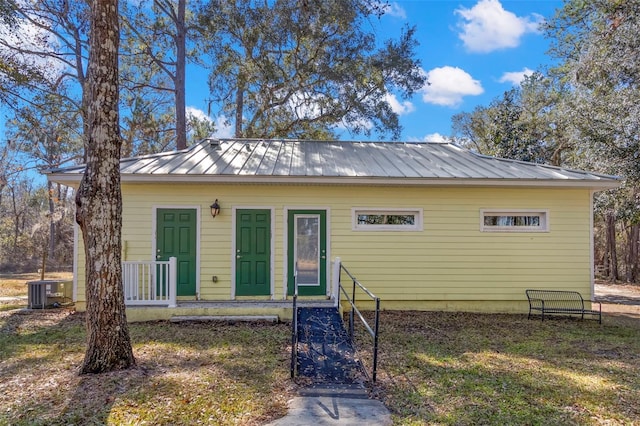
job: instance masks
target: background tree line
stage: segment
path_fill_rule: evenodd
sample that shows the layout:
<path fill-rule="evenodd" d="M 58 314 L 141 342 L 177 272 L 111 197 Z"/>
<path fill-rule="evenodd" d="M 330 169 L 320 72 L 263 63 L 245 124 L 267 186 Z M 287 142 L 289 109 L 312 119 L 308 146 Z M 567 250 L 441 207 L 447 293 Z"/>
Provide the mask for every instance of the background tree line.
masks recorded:
<path fill-rule="evenodd" d="M 212 120 L 189 116 L 185 107 L 186 66 L 191 63 L 209 69 L 208 94 L 211 115 L 226 117 L 238 137 L 286 137 L 328 139 L 336 137 L 336 129 L 346 128 L 354 135 L 398 137 L 402 129 L 386 98 L 389 92 L 406 99 L 426 83 L 415 57 L 415 28 L 407 28 L 395 38 L 380 39 L 367 23 L 384 12 L 384 4 L 365 0 L 335 1 L 292 0 L 239 2 L 228 0 L 148 0 L 120 3 L 120 126 L 122 157 L 183 148 L 216 130 Z M 638 243 L 640 239 L 638 182 L 640 175 L 638 140 L 639 3 L 619 0 L 570 1 L 544 24 L 556 65 L 538 72 L 490 104 L 452 117 L 452 140 L 485 154 L 619 175 L 626 179 L 623 188 L 596 194 L 596 263 L 604 266 L 608 278 L 639 281 Z M 44 187 L 32 172 L 85 161 L 86 66 L 88 55 L 88 3 L 78 0 L 19 3 L 3 0 L 0 5 L 4 38 L 0 38 L 0 100 L 10 116 L 5 140 L 0 143 L 0 268 L 33 267 L 42 257 L 35 233 L 54 235 L 47 247 L 47 258 L 57 265 L 70 265 L 72 209 L 69 190 L 55 186 Z"/>
<path fill-rule="evenodd" d="M 557 61 L 555 66 L 527 77 L 520 86 L 509 91 L 486 106 L 478 107 L 472 111 L 454 115 L 452 125 L 454 140 L 484 154 L 586 170 L 623 177 L 625 182 L 621 188 L 597 193 L 595 197 L 595 262 L 602 267 L 602 273 L 611 280 L 640 281 L 639 253 L 640 235 L 640 59 L 640 2 L 619 0 L 570 0 L 543 26 L 552 43 L 550 53 Z"/>
<path fill-rule="evenodd" d="M 384 14 L 385 3 L 363 0 L 279 0 L 275 2 L 222 0 L 147 0 L 119 3 L 120 155 L 124 157 L 183 148 L 215 131 L 214 120 L 187 113 L 185 91 L 188 63 L 209 70 L 209 81 L 203 81 L 203 98 L 209 99 L 209 115 L 226 117 L 233 124 L 236 137 L 288 137 L 321 139 L 334 138 L 337 129 L 346 129 L 353 134 L 400 136 L 401 126 L 389 103 L 388 94 L 407 98 L 426 83 L 415 56 L 415 28 L 406 28 L 397 38 L 381 39 L 367 22 Z M 8 117 L 5 139 L 0 144 L 0 269 L 32 269 L 41 257 L 37 242 L 30 234 L 48 224 L 50 239 L 47 256 L 51 265 L 70 266 L 72 209 L 69 190 L 36 178 L 37 171 L 86 162 L 90 17 L 90 3 L 85 0 L 20 2 L 2 0 L 0 30 L 5 37 L 0 38 L 0 100 Z"/>

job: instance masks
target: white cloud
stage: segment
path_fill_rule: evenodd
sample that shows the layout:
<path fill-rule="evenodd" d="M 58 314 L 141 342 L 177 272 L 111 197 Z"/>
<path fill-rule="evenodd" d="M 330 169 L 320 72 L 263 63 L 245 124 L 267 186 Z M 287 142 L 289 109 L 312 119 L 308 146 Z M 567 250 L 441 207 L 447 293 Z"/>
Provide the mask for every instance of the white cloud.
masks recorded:
<path fill-rule="evenodd" d="M 406 101 L 400 102 L 395 95 L 387 92 L 384 96 L 385 101 L 387 101 L 391 107 L 392 111 L 400 116 L 411 113 L 416 109 L 412 102 Z M 367 130 L 371 130 L 374 128 L 374 124 L 371 120 L 361 119 L 354 121 L 352 120 L 347 123 L 344 119 L 334 127 L 341 131 L 345 131 L 350 132 L 350 129 L 357 127 Z"/>
<path fill-rule="evenodd" d="M 234 135 L 234 128 L 233 124 L 229 122 L 225 116 L 221 116 L 216 118 L 215 123 L 215 131 L 213 134 L 214 137 L 225 139 L 228 138 L 232 138 Z"/>
<path fill-rule="evenodd" d="M 351 120 L 348 122 L 343 118 L 339 123 L 335 124 L 334 128 L 342 132 L 347 132 L 351 136 L 353 136 L 352 129 L 356 127 L 367 130 L 370 130 L 374 128 L 373 122 L 369 120 L 361 119 L 355 120 Z"/>
<path fill-rule="evenodd" d="M 448 142 L 448 138 L 445 136 L 437 132 L 429 134 L 428 134 L 422 137 L 409 136 L 406 139 L 407 142 L 433 142 L 437 143 L 444 142 Z"/>
<path fill-rule="evenodd" d="M 377 3 L 383 10 L 385 15 L 403 19 L 406 19 L 406 13 L 404 9 L 396 2 L 389 3 Z"/>
<path fill-rule="evenodd" d="M 194 107 L 188 106 L 185 108 L 187 117 L 191 117 L 195 118 L 200 121 L 204 121 L 213 122 L 215 126 L 215 130 L 211 136 L 213 137 L 225 139 L 226 138 L 232 138 L 234 134 L 234 128 L 233 124 L 229 122 L 228 118 L 224 115 L 219 116 L 213 121 L 204 111 Z"/>
<path fill-rule="evenodd" d="M 191 116 L 199 120 L 200 121 L 207 121 L 211 122 L 212 121 L 210 117 L 203 111 L 197 108 L 189 106 L 188 105 L 185 109 L 185 110 L 187 117 Z"/>
<path fill-rule="evenodd" d="M 508 72 L 504 73 L 499 80 L 499 82 L 504 83 L 510 83 L 517 86 L 528 76 L 533 75 L 534 71 L 530 69 L 525 67 L 522 71 Z"/>
<path fill-rule="evenodd" d="M 431 134 L 427 134 L 423 139 L 424 142 L 446 142 L 448 141 L 447 137 L 444 136 L 437 132 Z"/>
<path fill-rule="evenodd" d="M 310 92 L 300 91 L 291 95 L 288 102 L 288 107 L 293 111 L 294 111 L 297 117 L 308 119 L 312 119 L 321 115 L 321 110 L 320 106 L 324 97 L 322 94 L 317 94 Z"/>
<path fill-rule="evenodd" d="M 454 12 L 461 16 L 463 21 L 458 24 L 461 30 L 459 37 L 469 51 L 479 53 L 486 53 L 496 50 L 517 47 L 522 36 L 527 33 L 535 33 L 540 31 L 540 25 L 543 21 L 543 17 L 536 14 L 524 17 L 519 17 L 513 13 L 505 10 L 499 0 L 481 0 L 470 9 L 462 7 Z"/>
<path fill-rule="evenodd" d="M 414 105 L 409 101 L 400 102 L 395 95 L 388 93 L 384 97 L 391 107 L 392 111 L 400 116 L 413 112 L 415 109 Z"/>
<path fill-rule="evenodd" d="M 426 73 L 427 79 L 430 84 L 425 86 L 420 90 L 424 102 L 437 105 L 452 106 L 456 106 L 461 103 L 464 96 L 474 96 L 482 94 L 484 91 L 481 84 L 478 80 L 473 79 L 471 75 L 458 67 L 444 66 L 445 67 L 435 68 Z"/>
<path fill-rule="evenodd" d="M 4 54 L 12 56 L 12 59 L 23 64 L 25 68 L 35 68 L 42 72 L 44 77 L 51 82 L 55 81 L 65 70 L 67 66 L 64 62 L 57 60 L 55 52 L 59 49 L 60 44 L 53 34 L 25 19 L 17 19 L 15 27 L 11 29 L 4 25 L 0 25 L 0 51 Z M 48 22 L 37 17 L 31 18 L 38 23 L 47 28 Z"/>

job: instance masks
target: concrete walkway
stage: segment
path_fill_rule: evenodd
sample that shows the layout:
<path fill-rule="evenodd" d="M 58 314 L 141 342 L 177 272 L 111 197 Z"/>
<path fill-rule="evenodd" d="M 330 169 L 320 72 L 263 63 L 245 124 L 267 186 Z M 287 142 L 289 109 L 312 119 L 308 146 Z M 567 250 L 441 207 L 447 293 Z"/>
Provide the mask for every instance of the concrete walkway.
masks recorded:
<path fill-rule="evenodd" d="M 299 395 L 290 401 L 287 416 L 267 424 L 266 426 L 298 426 L 309 425 L 320 426 L 329 425 L 360 426 L 364 425 L 371 426 L 384 426 L 392 424 L 390 413 L 381 401 L 369 399 L 366 391 L 359 386 L 347 385 L 317 385 L 299 390 Z"/>
<path fill-rule="evenodd" d="M 27 296 L 4 296 L 0 297 L 0 302 L 20 302 L 27 301 Z"/>

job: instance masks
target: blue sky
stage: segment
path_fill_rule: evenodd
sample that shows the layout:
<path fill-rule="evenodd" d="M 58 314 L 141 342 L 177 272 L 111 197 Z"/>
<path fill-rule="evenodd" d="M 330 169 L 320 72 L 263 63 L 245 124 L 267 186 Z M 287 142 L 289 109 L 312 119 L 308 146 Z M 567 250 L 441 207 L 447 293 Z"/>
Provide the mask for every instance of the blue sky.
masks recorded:
<path fill-rule="evenodd" d="M 549 42 L 539 30 L 539 24 L 562 6 L 562 1 L 552 0 L 401 0 L 390 2 L 387 12 L 379 21 L 374 20 L 375 30 L 381 38 L 398 37 L 403 26 L 407 24 L 416 26 L 419 44 L 417 51 L 423 69 L 431 83 L 407 102 L 394 102 L 396 109 L 399 113 L 403 130 L 401 137 L 403 141 L 436 140 L 451 134 L 451 117 L 458 112 L 471 112 L 476 105 L 485 105 L 519 82 L 524 74 L 550 64 L 551 59 L 546 54 Z M 187 79 L 187 105 L 193 110 L 206 111 L 206 75 L 193 70 L 192 77 Z M 231 137 L 230 130 L 221 127 L 220 136 Z M 342 139 L 351 139 L 351 135 L 345 134 Z"/>
<path fill-rule="evenodd" d="M 458 112 L 470 112 L 478 105 L 486 105 L 522 79 L 523 75 L 550 64 L 551 59 L 546 54 L 549 44 L 539 29 L 539 25 L 564 3 L 560 0 L 390 0 L 387 12 L 380 19 L 372 18 L 371 24 L 381 40 L 398 37 L 406 24 L 417 27 L 416 37 L 420 43 L 416 50 L 423 70 L 431 84 L 419 91 L 410 100 L 400 101 L 391 95 L 392 106 L 399 113 L 403 131 L 400 139 L 406 141 L 439 140 L 451 134 L 451 117 Z M 187 77 L 187 112 L 206 117 L 208 93 L 207 71 L 190 66 Z M 213 117 L 219 130 L 218 137 L 232 137 L 231 128 L 224 125 L 224 117 Z M 341 139 L 363 139 L 343 132 Z M 4 133 L 4 117 L 0 117 L 0 132 Z"/>
<path fill-rule="evenodd" d="M 403 25 L 416 25 L 419 44 L 417 51 L 423 69 L 432 84 L 417 93 L 411 100 L 401 102 L 391 97 L 400 118 L 403 131 L 400 140 L 407 141 L 439 140 L 451 134 L 451 117 L 458 112 L 470 112 L 478 105 L 485 105 L 519 82 L 523 74 L 550 64 L 551 59 L 547 56 L 548 42 L 538 28 L 544 18 L 552 16 L 557 8 L 562 7 L 562 0 L 400 0 L 389 2 L 389 9 L 381 19 L 371 21 L 381 39 L 398 37 Z M 189 112 L 204 117 L 209 95 L 206 70 L 191 67 L 187 77 L 187 107 Z M 224 118 L 214 118 L 219 129 L 217 136 L 232 137 L 231 129 L 223 124 Z M 363 139 L 363 136 L 352 136 L 345 132 L 340 139 Z M 0 114 L 0 134 L 4 135 L 4 114 Z"/>

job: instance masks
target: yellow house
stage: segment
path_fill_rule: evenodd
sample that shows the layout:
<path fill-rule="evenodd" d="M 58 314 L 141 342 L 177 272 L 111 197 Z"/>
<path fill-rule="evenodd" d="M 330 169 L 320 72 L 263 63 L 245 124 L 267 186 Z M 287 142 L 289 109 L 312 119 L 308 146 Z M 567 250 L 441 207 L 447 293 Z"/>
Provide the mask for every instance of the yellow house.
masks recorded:
<path fill-rule="evenodd" d="M 449 143 L 399 143 L 326 141 L 207 139 L 185 150 L 121 160 L 123 207 L 123 282 L 129 320 L 170 318 L 175 315 L 231 314 L 247 308 L 254 314 L 274 313 L 286 317 L 295 281 L 304 300 L 331 303 L 338 297 L 336 258 L 372 292 L 382 299 L 382 309 L 454 310 L 496 312 L 527 312 L 526 288 L 577 290 L 587 299 L 593 298 L 593 192 L 619 186 L 616 177 L 479 155 Z M 84 309 L 84 258 L 81 238 L 76 237 L 74 296 L 77 308 Z M 80 182 L 83 166 L 49 171 L 49 180 L 76 187 Z"/>

